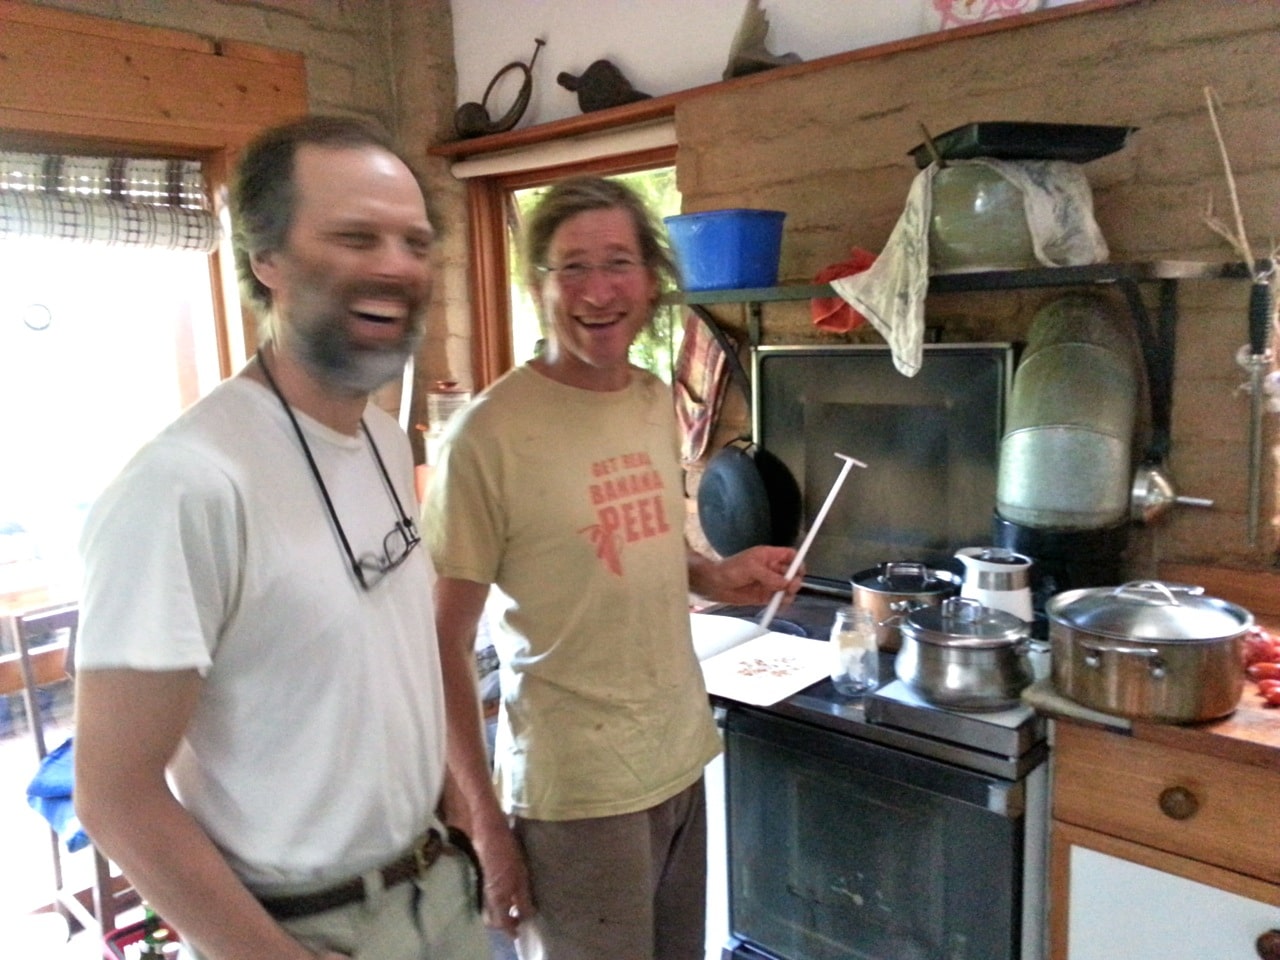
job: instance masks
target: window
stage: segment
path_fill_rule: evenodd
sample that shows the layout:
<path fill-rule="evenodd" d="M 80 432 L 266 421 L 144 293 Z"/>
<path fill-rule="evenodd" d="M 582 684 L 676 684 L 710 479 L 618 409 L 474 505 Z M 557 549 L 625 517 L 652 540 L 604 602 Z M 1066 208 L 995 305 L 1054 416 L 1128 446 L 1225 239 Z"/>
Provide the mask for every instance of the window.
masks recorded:
<path fill-rule="evenodd" d="M 10 544 L 0 550 L 0 595 L 36 591 L 32 599 L 76 597 L 79 573 L 75 547 L 88 506 L 137 448 L 221 379 L 208 256 L 199 253 L 90 245 L 54 240 L 22 239 L 0 242 L 0 263 L 6 280 L 0 287 L 0 431 L 9 457 L 0 475 L 0 537 Z"/>

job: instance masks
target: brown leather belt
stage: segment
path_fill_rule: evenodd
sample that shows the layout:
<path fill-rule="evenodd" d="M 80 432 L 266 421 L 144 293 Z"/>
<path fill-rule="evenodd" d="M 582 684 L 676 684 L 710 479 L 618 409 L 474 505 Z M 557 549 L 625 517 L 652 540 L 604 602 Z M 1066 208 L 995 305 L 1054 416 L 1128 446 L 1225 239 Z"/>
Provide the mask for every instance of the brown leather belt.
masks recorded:
<path fill-rule="evenodd" d="M 461 853 L 467 856 L 476 872 L 477 911 L 482 908 L 483 886 L 478 859 L 466 833 L 449 826 L 447 842 L 435 828 L 430 829 L 416 841 L 412 849 L 397 859 L 379 868 L 383 889 L 389 889 L 404 882 L 424 875 L 442 853 Z M 364 901 L 368 895 L 363 877 L 354 877 L 314 892 L 294 895 L 258 896 L 259 903 L 276 919 L 293 919 L 320 913 Z"/>

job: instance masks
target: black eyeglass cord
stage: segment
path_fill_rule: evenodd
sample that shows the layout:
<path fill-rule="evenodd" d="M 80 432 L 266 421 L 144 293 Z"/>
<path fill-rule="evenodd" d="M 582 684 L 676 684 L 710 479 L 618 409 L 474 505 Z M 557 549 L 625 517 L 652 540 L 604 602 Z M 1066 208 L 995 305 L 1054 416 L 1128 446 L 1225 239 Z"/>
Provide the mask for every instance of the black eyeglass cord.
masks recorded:
<path fill-rule="evenodd" d="M 334 526 L 336 533 L 347 556 L 353 572 L 359 582 L 364 583 L 363 571 L 341 524 L 329 493 L 296 416 L 283 395 L 265 361 L 261 348 L 256 351 L 256 359 L 270 388 L 280 402 L 294 429 L 305 457 Z M 414 525 L 397 494 L 377 445 L 362 417 L 359 422 L 361 429 L 368 441 L 385 486 L 396 508 L 401 524 L 413 531 Z"/>

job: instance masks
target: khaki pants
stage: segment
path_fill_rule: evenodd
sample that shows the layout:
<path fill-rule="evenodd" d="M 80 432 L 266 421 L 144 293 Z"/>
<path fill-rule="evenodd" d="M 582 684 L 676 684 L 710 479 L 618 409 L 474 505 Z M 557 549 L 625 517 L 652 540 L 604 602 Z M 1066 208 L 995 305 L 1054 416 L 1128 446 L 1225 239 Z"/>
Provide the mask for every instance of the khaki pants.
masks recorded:
<path fill-rule="evenodd" d="M 382 890 L 377 870 L 365 878 L 369 895 L 365 901 L 307 917 L 281 921 L 281 925 L 308 948 L 334 950 L 359 960 L 491 960 L 490 946 L 480 914 L 476 910 L 474 873 L 469 860 L 458 852 L 441 855 L 424 876 Z M 188 948 L 183 956 L 201 960 L 201 954 Z"/>
<path fill-rule="evenodd" d="M 654 808 L 633 814 L 562 822 L 517 819 L 515 828 L 525 850 L 531 874 L 533 898 L 539 913 L 521 925 L 516 948 L 522 960 L 703 960 L 705 955 L 706 819 L 705 793 L 702 780 Z"/>

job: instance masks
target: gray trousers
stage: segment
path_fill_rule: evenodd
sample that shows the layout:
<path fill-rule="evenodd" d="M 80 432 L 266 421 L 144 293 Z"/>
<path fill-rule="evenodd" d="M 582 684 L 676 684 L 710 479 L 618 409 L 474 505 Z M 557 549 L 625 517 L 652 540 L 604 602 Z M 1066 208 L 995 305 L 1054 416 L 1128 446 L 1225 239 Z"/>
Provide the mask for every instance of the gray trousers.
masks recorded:
<path fill-rule="evenodd" d="M 704 960 L 706 895 L 706 803 L 702 779 L 660 805 L 632 814 L 561 822 L 516 819 L 515 829 L 527 855 L 537 915 L 521 924 L 516 947 L 521 960 Z"/>

